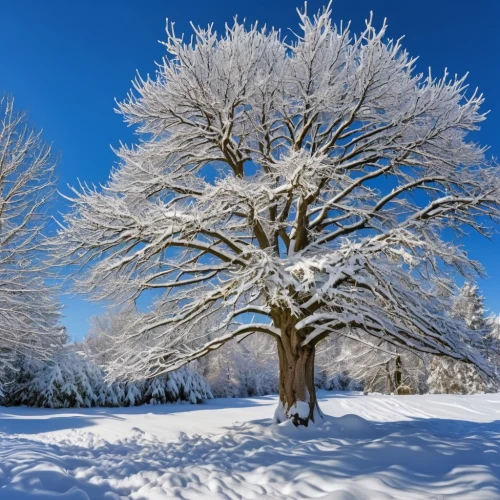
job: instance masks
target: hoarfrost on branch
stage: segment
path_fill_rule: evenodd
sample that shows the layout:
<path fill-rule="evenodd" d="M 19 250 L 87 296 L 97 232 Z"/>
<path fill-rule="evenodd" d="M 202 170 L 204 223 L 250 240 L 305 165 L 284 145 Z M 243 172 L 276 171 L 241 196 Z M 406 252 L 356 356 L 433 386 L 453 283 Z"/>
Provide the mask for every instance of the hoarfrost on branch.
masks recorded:
<path fill-rule="evenodd" d="M 378 30 L 371 18 L 358 36 L 332 23 L 330 6 L 313 17 L 301 11 L 299 32 L 285 38 L 279 31 L 235 22 L 219 35 L 212 28 L 196 28 L 189 42 L 177 36 L 172 25 L 167 25 L 167 53 L 154 78 L 137 78 L 128 97 L 117 109 L 141 137 L 134 147 L 121 146 L 116 152 L 120 160 L 103 189 L 83 185 L 72 194 L 74 210 L 66 216 L 57 239 L 58 259 L 83 266 L 87 271 L 76 278 L 78 288 L 97 299 L 134 300 L 153 290 L 152 307 L 116 336 L 115 376 L 153 376 L 177 368 L 232 340 L 259 331 L 276 338 L 280 358 L 282 403 L 288 409 L 311 393 L 311 419 L 315 400 L 309 381 L 314 346 L 328 335 L 369 335 L 408 349 L 469 361 L 491 374 L 487 360 L 481 356 L 481 337 L 448 314 L 450 305 L 444 289 L 452 287 L 453 271 L 469 276 L 483 272 L 479 264 L 470 260 L 462 247 L 444 234 L 446 229 L 462 237 L 469 229 L 487 235 L 486 219 L 499 221 L 500 179 L 498 167 L 485 160 L 484 149 L 466 137 L 486 118 L 480 109 L 484 97 L 467 89 L 465 78 L 415 73 L 415 62 L 397 41 L 387 41 L 385 23 Z M 209 321 L 223 313 L 223 321 Z"/>

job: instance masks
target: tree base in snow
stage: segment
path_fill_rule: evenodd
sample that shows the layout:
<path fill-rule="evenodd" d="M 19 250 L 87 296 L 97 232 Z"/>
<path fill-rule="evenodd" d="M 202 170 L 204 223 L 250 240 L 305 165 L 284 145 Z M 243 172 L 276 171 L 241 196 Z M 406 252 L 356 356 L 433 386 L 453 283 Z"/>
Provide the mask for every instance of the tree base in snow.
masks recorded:
<path fill-rule="evenodd" d="M 307 427 L 312 424 L 318 424 L 324 422 L 324 416 L 316 403 L 312 417 L 310 419 L 310 408 L 309 403 L 300 401 L 295 403 L 291 408 L 287 410 L 281 401 L 275 411 L 273 418 L 273 423 L 278 424 L 285 422 L 292 422 L 296 427 L 301 426 Z"/>

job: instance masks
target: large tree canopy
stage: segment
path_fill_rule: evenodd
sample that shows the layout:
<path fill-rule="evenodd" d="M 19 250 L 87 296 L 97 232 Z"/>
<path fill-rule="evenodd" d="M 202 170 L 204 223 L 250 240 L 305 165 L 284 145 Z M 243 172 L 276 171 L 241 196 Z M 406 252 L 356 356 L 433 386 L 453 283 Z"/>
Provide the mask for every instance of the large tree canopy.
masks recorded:
<path fill-rule="evenodd" d="M 361 332 L 412 350 L 444 355 L 473 363 L 490 372 L 478 349 L 482 338 L 448 315 L 451 270 L 468 275 L 482 270 L 447 233 L 451 228 L 460 236 L 470 229 L 486 234 L 485 215 L 497 222 L 500 185 L 498 168 L 486 164 L 483 148 L 466 138 L 484 118 L 479 109 L 484 99 L 476 93 L 467 95 L 464 78 L 415 74 L 414 61 L 397 41 L 386 40 L 386 25 L 377 30 L 370 19 L 357 37 L 332 24 L 330 6 L 311 18 L 301 11 L 299 33 L 287 38 L 278 31 L 234 22 L 221 36 L 212 27 L 196 29 L 189 43 L 167 26 L 166 55 L 154 78 L 136 79 L 132 93 L 117 108 L 128 123 L 136 127 L 141 140 L 133 147 L 122 146 L 117 152 L 120 162 L 103 189 L 82 185 L 72 196 L 73 210 L 66 216 L 57 240 L 58 259 L 85 267 L 86 272 L 75 277 L 78 289 L 98 299 L 135 300 L 142 296 L 151 298 L 152 307 L 118 335 L 114 373 L 119 376 L 151 376 L 176 368 L 221 346 L 227 340 L 259 331 L 276 338 L 280 362 L 282 407 L 277 418 L 291 418 L 298 424 L 314 419 L 316 404 L 312 374 L 315 345 L 331 333 L 356 337 Z M 225 310 L 222 322 L 204 332 L 207 319 Z"/>

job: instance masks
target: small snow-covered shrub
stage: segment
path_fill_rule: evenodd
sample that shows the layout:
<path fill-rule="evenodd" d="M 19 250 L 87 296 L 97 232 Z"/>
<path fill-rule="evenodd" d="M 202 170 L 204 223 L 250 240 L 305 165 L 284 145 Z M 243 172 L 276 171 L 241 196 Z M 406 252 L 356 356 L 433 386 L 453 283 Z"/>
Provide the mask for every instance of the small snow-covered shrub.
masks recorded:
<path fill-rule="evenodd" d="M 415 394 L 415 393 L 412 387 L 408 385 L 400 385 L 397 390 L 397 395 L 410 395 Z"/>

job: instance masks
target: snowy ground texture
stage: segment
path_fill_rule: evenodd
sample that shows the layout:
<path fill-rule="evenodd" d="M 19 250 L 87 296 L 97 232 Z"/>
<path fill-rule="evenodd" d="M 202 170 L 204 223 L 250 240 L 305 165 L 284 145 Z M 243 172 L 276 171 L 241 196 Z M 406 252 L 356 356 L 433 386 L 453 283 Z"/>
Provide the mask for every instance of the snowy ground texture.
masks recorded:
<path fill-rule="evenodd" d="M 12 500 L 37 498 L 64 499 L 222 499 L 325 498 L 330 500 L 435 499 L 500 499 L 500 395 L 453 396 L 363 396 L 350 393 L 319 393 L 320 405 L 328 416 L 322 425 L 299 430 L 288 424 L 273 425 L 270 419 L 277 404 L 276 397 L 213 400 L 201 405 L 181 404 L 117 409 L 49 410 L 22 408 L 0 408 L 0 499 Z"/>

